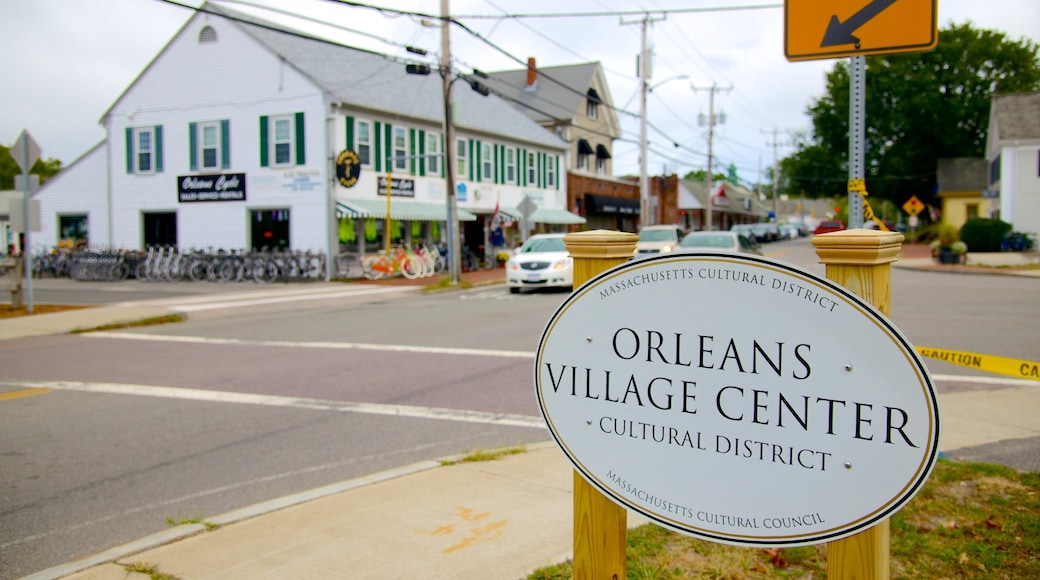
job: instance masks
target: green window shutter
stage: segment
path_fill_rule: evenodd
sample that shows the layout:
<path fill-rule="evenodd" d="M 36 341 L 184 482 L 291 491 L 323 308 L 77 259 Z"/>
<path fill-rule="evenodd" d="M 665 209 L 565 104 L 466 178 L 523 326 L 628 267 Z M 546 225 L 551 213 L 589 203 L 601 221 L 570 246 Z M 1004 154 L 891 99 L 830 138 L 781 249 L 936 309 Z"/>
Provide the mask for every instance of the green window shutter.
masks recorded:
<path fill-rule="evenodd" d="M 440 150 L 442 154 L 442 162 L 440 165 L 441 177 L 446 177 L 445 172 L 448 158 L 447 157 L 445 145 L 446 143 L 445 139 L 445 135 L 440 135 L 441 146 Z"/>
<path fill-rule="evenodd" d="M 126 170 L 128 174 L 134 173 L 134 153 L 133 132 L 133 128 L 127 127 L 125 132 L 126 134 Z"/>
<path fill-rule="evenodd" d="M 519 164 L 520 168 L 520 172 L 522 176 L 521 180 L 520 180 L 523 186 L 528 186 L 527 177 L 527 160 L 526 149 L 518 148 L 519 154 L 521 161 Z"/>
<path fill-rule="evenodd" d="M 157 173 L 163 172 L 163 128 L 161 124 L 154 127 L 155 135 L 154 153 L 155 157 L 154 166 Z"/>
<path fill-rule="evenodd" d="M 392 126 L 389 122 L 384 125 L 384 139 L 387 161 L 386 171 L 391 173 L 393 166 L 393 160 L 391 159 L 393 156 L 393 143 Z"/>
<path fill-rule="evenodd" d="M 421 158 L 418 165 L 419 169 L 419 176 L 425 176 L 426 174 L 425 141 L 425 130 L 418 130 L 418 151 Z"/>
<path fill-rule="evenodd" d="M 269 167 L 269 154 L 268 139 L 269 135 L 268 128 L 268 116 L 260 116 L 260 163 L 261 167 Z"/>
<path fill-rule="evenodd" d="M 305 120 L 303 111 L 295 114 L 296 162 L 297 165 L 306 165 L 305 142 Z"/>
<path fill-rule="evenodd" d="M 229 120 L 221 120 L 221 163 L 223 169 L 230 169 L 230 131 Z"/>
<path fill-rule="evenodd" d="M 477 181 L 473 177 L 475 174 L 474 170 L 475 150 L 475 144 L 474 140 L 470 139 L 468 140 L 469 152 L 468 160 L 469 166 L 469 175 L 472 181 Z"/>
<path fill-rule="evenodd" d="M 545 188 L 547 184 L 546 174 L 546 170 L 548 161 L 548 155 L 545 153 L 539 153 L 539 173 L 540 187 Z"/>
<path fill-rule="evenodd" d="M 381 131 L 382 123 L 378 121 L 374 123 L 375 132 L 374 130 L 375 146 L 375 172 L 382 172 L 382 133 Z"/>
<path fill-rule="evenodd" d="M 499 145 L 493 145 L 494 157 L 494 181 L 497 185 L 501 183 L 500 174 L 501 176 L 500 165 L 500 156 Z"/>
<path fill-rule="evenodd" d="M 560 173 L 560 166 L 559 164 L 560 158 L 557 154 L 554 158 L 554 161 L 556 169 L 555 189 L 558 190 L 560 189 L 560 183 L 563 178 Z"/>
<path fill-rule="evenodd" d="M 476 173 L 476 177 L 475 181 L 479 182 L 483 181 L 483 175 L 482 144 L 479 140 L 475 142 L 475 165 L 477 169 Z"/>
<path fill-rule="evenodd" d="M 346 149 L 354 150 L 354 117 L 350 116 L 346 116 L 345 139 L 346 137 Z"/>
<path fill-rule="evenodd" d="M 410 164 L 409 162 L 410 170 L 410 174 L 414 176 L 417 173 L 415 153 L 416 155 L 416 130 L 412 127 L 409 131 L 409 146 Z"/>
<path fill-rule="evenodd" d="M 197 146 L 197 123 L 193 122 L 189 122 L 189 171 L 198 171 Z"/>

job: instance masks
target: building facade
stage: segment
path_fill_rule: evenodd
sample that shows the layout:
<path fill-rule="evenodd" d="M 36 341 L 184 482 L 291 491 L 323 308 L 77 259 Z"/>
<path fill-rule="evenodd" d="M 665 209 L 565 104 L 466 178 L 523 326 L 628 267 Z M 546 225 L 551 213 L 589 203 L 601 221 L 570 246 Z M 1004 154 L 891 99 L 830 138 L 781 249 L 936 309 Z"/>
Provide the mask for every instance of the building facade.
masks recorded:
<path fill-rule="evenodd" d="M 1040 232 L 1040 93 L 1022 93 L 1016 94 L 994 95 L 992 99 L 986 145 L 986 159 L 988 163 L 987 190 L 996 193 L 1000 219 L 1011 224 L 1015 231 L 1030 233 Z"/>
<path fill-rule="evenodd" d="M 343 248 L 363 250 L 381 245 L 389 215 L 394 240 L 438 240 L 447 217 L 441 77 L 408 74 L 404 62 L 295 33 L 220 6 L 205 3 L 101 117 L 108 138 L 39 191 L 45 230 L 33 238 L 43 246 L 58 245 L 72 225 L 91 245 L 135 250 L 157 245 L 190 248 L 307 250 L 335 255 Z M 453 83 L 457 148 L 455 181 L 459 212 L 467 244 L 476 249 L 485 246 L 487 222 L 496 207 L 512 208 L 528 197 L 556 221 L 584 221 L 566 211 L 566 143 L 494 95 L 481 96 L 464 83 Z"/>

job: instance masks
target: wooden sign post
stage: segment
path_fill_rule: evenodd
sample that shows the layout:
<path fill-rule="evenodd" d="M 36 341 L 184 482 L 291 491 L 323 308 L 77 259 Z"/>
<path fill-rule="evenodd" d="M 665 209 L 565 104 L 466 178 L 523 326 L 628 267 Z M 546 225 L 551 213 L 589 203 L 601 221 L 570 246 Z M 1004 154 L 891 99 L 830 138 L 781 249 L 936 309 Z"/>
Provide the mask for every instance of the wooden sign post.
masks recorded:
<path fill-rule="evenodd" d="M 891 263 L 898 259 L 903 238 L 900 233 L 855 229 L 814 236 L 812 240 L 821 262 L 826 265 L 826 277 L 855 293 L 876 308 L 886 316 L 890 316 L 891 302 Z M 890 521 L 886 519 L 878 524 L 855 535 L 827 543 L 827 570 L 829 579 L 856 579 L 868 578 L 883 580 L 890 578 Z"/>
<path fill-rule="evenodd" d="M 584 580 L 623 580 L 626 576 L 626 538 L 627 516 L 626 510 L 602 494 L 576 471 L 573 475 L 574 528 L 573 537 L 574 564 L 572 578 Z M 629 233 L 601 230 L 595 230 L 565 235 L 564 240 L 567 248 L 574 260 L 574 288 L 579 286 L 601 272 L 628 261 L 634 254 L 639 236 Z"/>

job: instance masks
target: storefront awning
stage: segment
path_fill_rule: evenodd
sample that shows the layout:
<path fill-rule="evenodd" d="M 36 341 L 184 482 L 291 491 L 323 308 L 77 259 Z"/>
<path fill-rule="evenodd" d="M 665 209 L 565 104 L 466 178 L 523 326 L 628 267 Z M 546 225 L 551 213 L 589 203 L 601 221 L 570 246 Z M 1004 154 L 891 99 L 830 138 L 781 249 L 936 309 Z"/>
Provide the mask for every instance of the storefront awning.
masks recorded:
<path fill-rule="evenodd" d="M 587 212 L 604 213 L 611 213 L 629 215 L 636 215 L 640 213 L 640 202 L 637 200 L 608 196 L 589 194 L 585 194 L 584 198 Z"/>
<path fill-rule="evenodd" d="M 578 155 L 589 155 L 594 153 L 594 150 L 586 139 L 578 139 Z"/>
<path fill-rule="evenodd" d="M 597 144 L 596 149 L 596 154 L 597 158 L 602 159 L 610 159 L 611 155 L 605 146 L 601 144 Z"/>
<path fill-rule="evenodd" d="M 391 218 L 396 220 L 413 221 L 446 221 L 447 211 L 446 206 L 442 204 L 396 199 L 391 199 L 390 208 Z M 380 199 L 353 199 L 341 198 L 337 199 L 336 217 L 387 219 L 387 203 L 385 197 Z M 459 208 L 457 212 L 460 221 L 475 221 L 477 215 Z"/>
<path fill-rule="evenodd" d="M 585 224 L 587 220 L 583 217 L 563 209 L 547 208 L 537 208 L 531 215 L 530 219 L 532 223 L 538 223 L 554 225 Z M 500 209 L 500 213 L 512 221 L 519 221 L 523 215 L 518 208 L 509 207 Z"/>

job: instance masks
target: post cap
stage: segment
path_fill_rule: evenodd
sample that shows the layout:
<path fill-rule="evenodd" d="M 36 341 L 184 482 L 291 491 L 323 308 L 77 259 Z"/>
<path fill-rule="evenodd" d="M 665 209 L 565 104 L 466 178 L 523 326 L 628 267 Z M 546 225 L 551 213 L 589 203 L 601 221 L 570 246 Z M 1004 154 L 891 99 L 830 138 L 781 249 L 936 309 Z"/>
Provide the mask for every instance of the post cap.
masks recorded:
<path fill-rule="evenodd" d="M 591 230 L 567 234 L 563 238 L 567 249 L 574 258 L 629 258 L 635 254 L 638 235 L 630 233 L 607 230 Z"/>
<path fill-rule="evenodd" d="M 890 263 L 898 260 L 904 236 L 896 232 L 862 229 L 857 228 L 817 235 L 811 238 L 821 264 L 831 264 L 872 265 Z"/>

